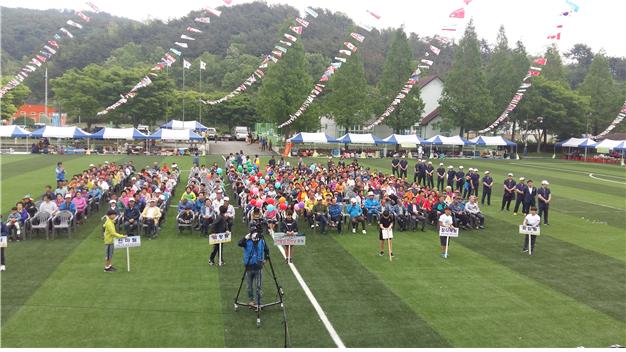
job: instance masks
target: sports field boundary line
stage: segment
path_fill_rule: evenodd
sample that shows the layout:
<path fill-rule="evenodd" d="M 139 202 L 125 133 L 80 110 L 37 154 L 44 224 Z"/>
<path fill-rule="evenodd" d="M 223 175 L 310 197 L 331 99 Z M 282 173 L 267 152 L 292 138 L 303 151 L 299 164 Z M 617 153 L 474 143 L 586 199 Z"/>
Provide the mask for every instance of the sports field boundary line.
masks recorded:
<path fill-rule="evenodd" d="M 589 173 L 589 175 L 588 175 L 590 178 L 606 182 L 610 182 L 619 184 L 623 185 L 626 185 L 626 182 L 610 180 L 604 179 L 596 176 L 595 177 L 593 173 Z"/>
<path fill-rule="evenodd" d="M 288 264 L 296 279 L 302 288 L 304 292 L 316 311 L 321 320 L 336 346 L 339 348 L 345 349 L 347 347 L 345 345 L 334 328 L 317 300 L 293 263 Z M 282 256 L 286 259 L 286 255 L 284 251 L 283 246 L 277 246 Z"/>
<path fill-rule="evenodd" d="M 537 168 L 541 168 L 550 170 L 563 171 L 581 174 L 585 174 L 587 175 L 590 173 L 587 171 L 583 171 L 570 169 L 566 169 L 547 166 L 541 165 L 536 165 L 527 163 L 519 162 L 511 162 L 512 166 L 513 165 L 531 166 Z M 619 178 L 623 179 L 625 177 L 621 176 L 610 175 L 606 174 L 596 173 L 594 174 L 598 175 L 615 178 Z"/>

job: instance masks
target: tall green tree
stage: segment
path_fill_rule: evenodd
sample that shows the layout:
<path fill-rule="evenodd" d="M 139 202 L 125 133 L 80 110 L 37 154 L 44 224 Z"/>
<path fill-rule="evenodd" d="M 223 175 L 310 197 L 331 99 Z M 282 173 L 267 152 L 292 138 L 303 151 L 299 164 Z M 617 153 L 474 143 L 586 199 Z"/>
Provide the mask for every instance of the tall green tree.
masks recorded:
<path fill-rule="evenodd" d="M 13 116 L 21 105 L 25 102 L 26 98 L 30 95 L 30 90 L 25 84 L 21 84 L 14 88 L 5 94 L 0 101 L 0 117 L 2 120 L 6 120 L 10 122 Z M 4 77 L 1 82 L 3 86 L 9 82 L 13 78 L 9 77 Z"/>
<path fill-rule="evenodd" d="M 371 116 L 372 106 L 372 97 L 370 96 L 361 55 L 357 52 L 350 57 L 336 72 L 331 78 L 326 89 L 326 93 L 323 100 L 323 112 L 332 117 L 338 126 L 341 126 L 346 132 L 353 126 L 364 124 Z"/>
<path fill-rule="evenodd" d="M 413 69 L 411 49 L 407 38 L 403 28 L 399 28 L 394 32 L 392 41 L 387 51 L 383 71 L 383 75 L 378 85 L 381 99 L 380 104 L 378 104 L 377 110 L 382 112 L 395 98 L 406 83 Z M 409 128 L 413 125 L 419 122 L 424 109 L 424 103 L 421 98 L 419 86 L 414 85 L 411 91 L 396 108 L 396 110 L 385 119 L 385 124 L 391 127 L 394 131 L 399 133 Z"/>
<path fill-rule="evenodd" d="M 501 26 L 497 38 L 497 44 L 494 50 L 490 61 L 486 69 L 486 73 L 487 85 L 494 103 L 494 106 L 497 111 L 502 111 L 510 102 L 513 95 L 520 83 L 521 78 L 514 68 L 512 52 L 508 45 L 508 40 L 505 31 L 504 26 Z"/>
<path fill-rule="evenodd" d="M 622 98 L 620 90 L 614 82 L 611 76 L 608 59 L 603 53 L 599 53 L 594 57 L 587 74 L 583 82 L 579 87 L 578 92 L 582 95 L 589 97 L 591 110 L 588 120 L 589 133 L 596 135 L 606 128 L 614 118 L 622 103 Z"/>
<path fill-rule="evenodd" d="M 460 135 L 469 130 L 474 130 L 482 128 L 490 122 L 494 115 L 493 101 L 489 93 L 481 63 L 481 57 L 479 45 L 473 21 L 470 21 L 456 51 L 454 63 L 444 83 L 444 90 L 440 102 L 440 107 L 443 118 L 451 125 L 460 127 Z"/>
<path fill-rule="evenodd" d="M 273 64 L 268 68 L 257 95 L 256 106 L 257 114 L 265 121 L 279 124 L 289 119 L 290 114 L 295 113 L 309 93 L 312 86 L 312 80 L 307 71 L 307 62 L 304 53 L 304 48 L 298 40 L 288 50 L 277 64 Z M 289 126 L 282 129 L 285 136 L 289 136 L 291 130 L 303 129 L 315 123 L 319 124 L 319 121 L 313 121 L 310 115 L 305 114 Z"/>
<path fill-rule="evenodd" d="M 518 79 L 517 83 L 521 83 L 522 78 L 527 74 L 528 69 L 530 65 L 530 61 L 524 45 L 521 41 L 517 41 L 516 46 L 512 51 L 512 61 L 513 69 Z M 512 121 L 512 140 L 515 140 L 516 132 L 518 124 L 519 125 L 517 109 L 510 114 L 509 120 Z"/>
<path fill-rule="evenodd" d="M 565 73 L 561 57 L 557 47 L 553 45 L 548 48 L 544 56 L 547 60 L 547 64 L 543 68 L 541 76 L 543 76 L 545 79 L 561 83 L 569 86 Z"/>
<path fill-rule="evenodd" d="M 579 43 L 573 46 L 569 51 L 564 54 L 565 57 L 574 61 L 572 64 L 568 65 L 568 76 L 569 82 L 572 88 L 575 90 L 584 79 L 594 58 L 594 54 L 591 48 L 587 45 Z"/>

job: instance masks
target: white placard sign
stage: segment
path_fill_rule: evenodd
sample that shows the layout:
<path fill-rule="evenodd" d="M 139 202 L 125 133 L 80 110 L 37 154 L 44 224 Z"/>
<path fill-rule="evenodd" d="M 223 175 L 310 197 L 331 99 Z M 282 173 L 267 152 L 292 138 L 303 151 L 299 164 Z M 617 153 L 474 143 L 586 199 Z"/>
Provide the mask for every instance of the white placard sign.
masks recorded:
<path fill-rule="evenodd" d="M 439 236 L 448 237 L 459 237 L 459 229 L 455 227 L 445 227 L 441 226 L 439 229 Z"/>
<path fill-rule="evenodd" d="M 121 248 L 125 248 L 140 247 L 141 245 L 141 240 L 140 236 L 129 236 L 131 237 L 120 238 L 116 238 L 114 241 L 114 248 L 118 249 Z"/>
<path fill-rule="evenodd" d="M 232 238 L 230 232 L 224 232 L 226 233 L 210 234 L 209 239 L 209 244 L 211 245 L 231 242 Z"/>
<path fill-rule="evenodd" d="M 8 237 L 6 236 L 0 236 L 0 248 L 6 248 L 8 245 Z"/>
<path fill-rule="evenodd" d="M 391 229 L 382 229 L 382 238 L 385 239 L 393 239 L 393 230 Z"/>
<path fill-rule="evenodd" d="M 536 226 L 519 225 L 519 234 L 528 235 L 540 235 L 540 227 Z"/>
<path fill-rule="evenodd" d="M 272 236 L 275 245 L 302 246 L 306 244 L 306 238 L 304 234 L 288 235 L 285 233 L 275 232 Z"/>

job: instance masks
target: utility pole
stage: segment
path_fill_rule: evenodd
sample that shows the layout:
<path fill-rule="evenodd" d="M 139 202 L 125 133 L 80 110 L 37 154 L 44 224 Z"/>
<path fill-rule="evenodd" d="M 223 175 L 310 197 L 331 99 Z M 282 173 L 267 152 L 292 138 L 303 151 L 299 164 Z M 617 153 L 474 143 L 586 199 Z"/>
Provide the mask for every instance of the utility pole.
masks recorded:
<path fill-rule="evenodd" d="M 45 89 L 44 113 L 47 119 L 48 117 L 48 73 L 47 62 L 45 65 L 44 77 L 45 79 L 45 85 L 44 83 Z"/>

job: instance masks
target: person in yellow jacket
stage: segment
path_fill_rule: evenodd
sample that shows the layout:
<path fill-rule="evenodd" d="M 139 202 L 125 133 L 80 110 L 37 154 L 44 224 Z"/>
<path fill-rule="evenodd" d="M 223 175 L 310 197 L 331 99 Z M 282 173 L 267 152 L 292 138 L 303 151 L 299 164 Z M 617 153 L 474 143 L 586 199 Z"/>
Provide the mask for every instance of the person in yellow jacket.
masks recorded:
<path fill-rule="evenodd" d="M 117 233 L 116 230 L 114 220 L 118 214 L 113 210 L 109 210 L 107 213 L 107 219 L 104 225 L 104 233 L 105 255 L 105 265 L 104 272 L 111 272 L 118 271 L 112 265 L 111 261 L 114 251 L 114 238 L 123 238 L 128 236 Z"/>

